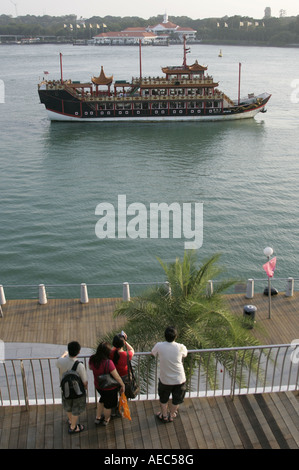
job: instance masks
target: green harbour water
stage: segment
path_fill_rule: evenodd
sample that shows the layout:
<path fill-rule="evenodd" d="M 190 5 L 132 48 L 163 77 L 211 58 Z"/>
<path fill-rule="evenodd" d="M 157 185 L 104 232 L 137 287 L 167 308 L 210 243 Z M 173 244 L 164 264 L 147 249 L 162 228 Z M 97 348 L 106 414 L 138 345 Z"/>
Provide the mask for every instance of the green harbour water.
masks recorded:
<path fill-rule="evenodd" d="M 268 92 L 272 94 L 266 114 L 259 113 L 255 119 L 230 122 L 182 123 L 79 123 L 49 122 L 44 106 L 39 103 L 37 85 L 44 71 L 49 71 L 49 79 L 59 79 L 59 51 L 63 54 L 64 78 L 85 81 L 98 74 L 102 64 L 106 74 L 118 79 L 128 79 L 139 74 L 138 47 L 83 47 L 47 45 L 0 46 L 0 77 L 5 87 L 5 102 L 0 104 L 1 150 L 0 191 L 0 284 L 4 285 L 7 298 L 26 298 L 35 296 L 35 287 L 16 288 L 11 286 L 36 286 L 41 283 L 49 286 L 49 297 L 79 297 L 79 289 L 68 286 L 82 283 L 102 285 L 91 289 L 91 295 L 105 297 L 122 295 L 121 283 L 153 283 L 164 281 L 163 272 L 156 258 L 169 262 L 183 255 L 185 239 L 119 238 L 100 240 L 94 232 L 99 217 L 94 213 L 98 204 L 105 202 L 117 206 L 118 195 L 126 195 L 127 204 L 140 203 L 149 209 L 150 203 L 203 203 L 203 243 L 198 252 L 198 259 L 203 260 L 214 253 L 222 253 L 222 261 L 228 276 L 245 281 L 249 278 L 266 278 L 262 266 L 266 261 L 263 250 L 266 246 L 272 246 L 277 260 L 276 276 L 280 278 L 298 277 L 299 196 L 298 192 L 299 170 L 298 119 L 299 95 L 297 91 L 299 49 L 244 47 L 222 47 L 223 57 L 218 58 L 219 46 L 193 45 L 187 58 L 189 64 L 198 60 L 219 83 L 219 88 L 232 98 L 237 98 L 238 64 L 242 63 L 241 94 Z M 161 66 L 182 64 L 182 46 L 144 47 L 142 53 L 143 75 L 161 76 Z"/>

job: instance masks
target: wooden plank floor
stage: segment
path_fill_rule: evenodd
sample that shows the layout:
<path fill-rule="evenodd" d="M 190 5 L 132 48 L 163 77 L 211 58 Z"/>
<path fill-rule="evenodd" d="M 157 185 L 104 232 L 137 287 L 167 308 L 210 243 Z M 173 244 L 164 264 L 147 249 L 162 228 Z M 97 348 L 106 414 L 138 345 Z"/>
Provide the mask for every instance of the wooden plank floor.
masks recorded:
<path fill-rule="evenodd" d="M 80 416 L 80 422 L 86 426 L 85 431 L 77 435 L 68 435 L 66 418 L 61 405 L 31 406 L 28 412 L 22 407 L 3 407 L 0 411 L 0 449 L 113 449 L 117 450 L 124 449 L 299 449 L 299 405 L 298 394 L 281 392 L 277 393 L 237 396 L 232 401 L 230 397 L 202 398 L 187 398 L 181 408 L 178 416 L 173 423 L 162 424 L 153 414 L 159 410 L 158 401 L 130 401 L 131 421 L 123 418 L 114 418 L 107 427 L 94 426 L 95 404 L 89 404 L 86 411 Z"/>
<path fill-rule="evenodd" d="M 293 297 L 287 297 L 282 293 L 271 297 L 271 317 L 269 320 L 268 304 L 268 297 L 262 294 L 256 294 L 253 299 L 246 299 L 244 294 L 235 294 L 226 296 L 230 310 L 237 315 L 242 315 L 244 306 L 249 304 L 257 306 L 256 317 L 256 325 L 252 332 L 262 344 L 285 344 L 289 343 L 293 340 L 299 338 L 299 292 L 295 292 Z"/>
<path fill-rule="evenodd" d="M 78 299 L 49 299 L 47 305 L 40 305 L 37 300 L 9 300 L 2 307 L 4 317 L 0 319 L 0 340 L 7 342 L 16 342 L 60 344 L 66 344 L 71 340 L 75 339 L 79 341 L 82 347 L 93 347 L 99 335 L 115 329 L 122 329 L 125 322 L 123 318 L 113 319 L 113 312 L 117 304 L 121 299 L 97 299 L 90 299 L 89 304 L 81 304 Z M 257 307 L 256 320 L 256 326 L 251 332 L 258 337 L 262 344 L 286 344 L 299 337 L 299 292 L 295 292 L 294 297 L 285 297 L 284 293 L 272 297 L 272 312 L 271 319 L 268 318 L 268 298 L 262 294 L 256 294 L 253 299 L 246 299 L 244 294 L 225 295 L 229 308 L 237 315 L 243 316 L 243 309 L 246 304 L 252 304 Z"/>
<path fill-rule="evenodd" d="M 96 343 L 98 336 L 106 333 L 116 328 L 121 330 L 124 324 L 124 318 L 113 319 L 113 312 L 116 306 L 121 299 L 97 299 L 90 299 L 88 304 L 81 304 L 78 299 L 49 299 L 47 304 L 41 306 L 37 300 L 32 299 L 28 300 L 9 300 L 6 304 L 2 306 L 3 314 L 3 318 L 0 318 L 0 339 L 6 342 L 65 344 L 72 340 L 78 340 L 82 347 L 93 347 Z"/>

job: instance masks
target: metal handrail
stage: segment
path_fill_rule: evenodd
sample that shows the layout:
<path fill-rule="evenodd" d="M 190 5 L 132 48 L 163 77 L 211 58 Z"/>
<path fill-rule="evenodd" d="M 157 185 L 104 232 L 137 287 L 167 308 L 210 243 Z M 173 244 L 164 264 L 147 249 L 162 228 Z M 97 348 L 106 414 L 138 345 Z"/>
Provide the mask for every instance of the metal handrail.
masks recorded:
<path fill-rule="evenodd" d="M 193 397 L 235 395 L 266 392 L 299 390 L 299 361 L 292 361 L 291 353 L 294 349 L 294 344 L 272 345 L 195 350 L 188 350 L 188 367 L 192 372 L 188 377 L 188 396 Z M 57 357 L 49 357 L 47 358 L 22 358 L 8 359 L 0 363 L 0 402 L 1 406 L 25 405 L 27 409 L 33 404 L 54 404 L 61 403 L 61 397 L 58 370 L 56 366 Z M 136 400 L 158 399 L 158 393 L 159 361 L 151 356 L 150 352 L 136 352 L 132 361 L 135 373 L 142 387 L 142 391 Z M 88 366 L 89 356 L 81 356 L 87 371 L 89 384 L 87 396 L 87 402 L 95 402 L 97 394 L 93 382 L 93 375 Z M 229 354 L 233 354 L 234 359 L 232 368 L 227 367 L 226 358 Z M 211 387 L 207 378 L 209 374 L 217 386 Z M 245 354 L 252 354 L 249 358 L 249 367 L 245 363 Z M 222 360 L 217 359 L 221 356 Z"/>

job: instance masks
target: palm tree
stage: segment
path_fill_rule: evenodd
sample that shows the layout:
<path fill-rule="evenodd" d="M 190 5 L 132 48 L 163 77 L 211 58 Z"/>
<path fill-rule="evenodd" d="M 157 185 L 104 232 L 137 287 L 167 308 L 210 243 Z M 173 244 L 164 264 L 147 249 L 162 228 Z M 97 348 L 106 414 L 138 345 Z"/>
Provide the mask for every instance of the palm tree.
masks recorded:
<path fill-rule="evenodd" d="M 209 279 L 215 279 L 223 272 L 218 263 L 221 255 L 217 254 L 208 259 L 202 266 L 197 266 L 196 252 L 186 251 L 182 260 L 177 258 L 175 262 L 166 265 L 159 259 L 160 264 L 164 270 L 168 284 L 153 287 L 131 301 L 123 302 L 116 309 L 115 316 L 124 316 L 127 320 L 125 328 L 127 334 L 136 351 L 150 351 L 155 343 L 164 340 L 165 327 L 169 325 L 175 326 L 178 332 L 177 342 L 183 343 L 189 350 L 240 347 L 258 344 L 247 328 L 244 328 L 243 318 L 231 314 L 222 293 L 236 281 L 226 280 L 217 282 L 212 294 L 207 292 L 207 284 Z M 228 354 L 220 351 L 212 357 L 203 355 L 193 356 L 192 361 L 189 355 L 183 363 L 188 377 L 192 374 L 193 367 L 201 361 L 203 367 L 211 371 L 207 379 L 210 385 L 215 387 L 216 367 L 217 363 L 225 364 L 225 368 L 232 371 L 235 367 L 236 358 L 234 353 Z M 242 359 L 246 364 L 246 358 L 252 367 L 254 362 L 249 354 Z M 113 333 L 105 340 L 111 340 Z"/>

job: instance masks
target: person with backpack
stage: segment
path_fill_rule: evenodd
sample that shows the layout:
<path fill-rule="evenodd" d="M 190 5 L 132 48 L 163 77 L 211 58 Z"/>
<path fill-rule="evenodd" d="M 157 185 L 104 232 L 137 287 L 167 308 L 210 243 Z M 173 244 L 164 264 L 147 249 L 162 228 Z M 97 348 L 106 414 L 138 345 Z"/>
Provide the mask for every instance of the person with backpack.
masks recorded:
<path fill-rule="evenodd" d="M 80 415 L 86 408 L 86 392 L 88 383 L 87 374 L 84 364 L 76 359 L 79 354 L 81 349 L 80 345 L 77 341 L 73 341 L 68 344 L 68 350 L 57 360 L 56 365 L 59 369 L 60 383 L 62 394 L 62 405 L 68 416 L 69 432 L 71 434 L 80 432 L 84 430 L 84 426 L 78 423 L 78 419 Z"/>

